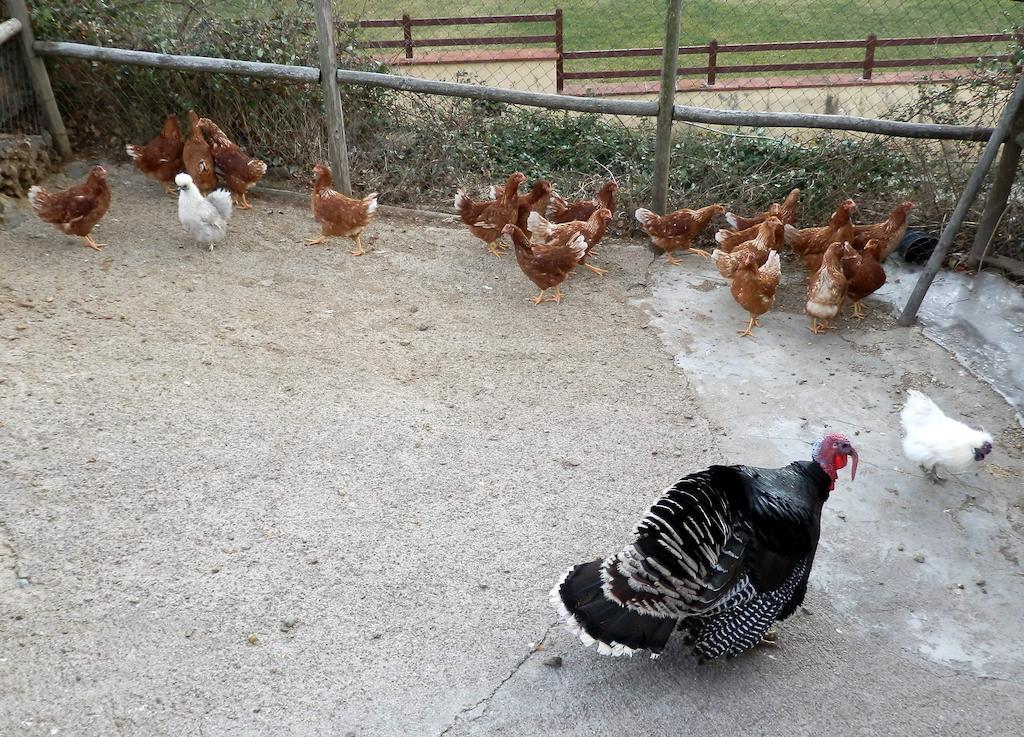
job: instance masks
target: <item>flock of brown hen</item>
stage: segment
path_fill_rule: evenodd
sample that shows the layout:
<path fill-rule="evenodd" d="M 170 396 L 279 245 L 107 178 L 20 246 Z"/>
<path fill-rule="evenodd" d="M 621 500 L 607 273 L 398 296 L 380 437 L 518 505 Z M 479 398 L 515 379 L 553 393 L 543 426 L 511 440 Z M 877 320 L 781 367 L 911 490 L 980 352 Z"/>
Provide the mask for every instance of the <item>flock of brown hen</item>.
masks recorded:
<path fill-rule="evenodd" d="M 752 217 L 738 216 L 717 203 L 698 209 L 681 209 L 662 216 L 642 207 L 635 211 L 635 218 L 672 265 L 683 263 L 672 254 L 679 252 L 694 253 L 713 260 L 722 276 L 730 280 L 732 297 L 750 314 L 749 324 L 739 335 L 750 337 L 759 317 L 772 308 L 781 277 L 781 253 L 788 244 L 808 271 L 808 282 L 805 307 L 814 334 L 822 333 L 839 314 L 846 299 L 852 301 L 854 318 L 863 318 L 862 300 L 885 284 L 886 275 L 881 263 L 895 250 L 906 230 L 908 213 L 915 203 L 901 202 L 884 222 L 855 226 L 850 218 L 857 207 L 853 200 L 843 201 L 825 226 L 800 229 L 795 227 L 800 190 L 794 188 L 783 201 Z M 606 181 L 594 199 L 567 203 L 553 191 L 551 181 L 537 180 L 524 195 L 518 192 L 527 177 L 516 171 L 503 186 L 492 186 L 490 200 L 474 201 L 461 188 L 456 194 L 453 206 L 472 234 L 484 242 L 492 254 L 499 257 L 506 246 L 498 240 L 504 234 L 510 237 L 520 269 L 541 290 L 532 302 L 561 301 L 560 286 L 578 264 L 603 275 L 607 271 L 587 264 L 615 212 L 614 194 L 619 188 L 614 181 Z M 693 244 L 712 219 L 722 214 L 732 229 L 720 229 L 715 236 L 717 247 L 711 254 Z M 545 298 L 547 290 L 554 288 L 554 295 Z"/>
<path fill-rule="evenodd" d="M 829 328 L 829 321 L 839 316 L 844 303 L 848 298 L 852 303 L 852 317 L 864 318 L 862 300 L 879 289 L 887 279 L 882 263 L 898 246 L 906 230 L 908 213 L 916 204 L 912 202 L 904 202 L 896 206 L 884 222 L 855 226 L 851 219 L 857 204 L 849 198 L 840 204 L 825 226 L 798 229 L 795 225 L 800 190 L 794 188 L 782 203 L 775 203 L 766 211 L 748 219 L 728 212 L 726 219 L 734 229 L 719 230 L 715 237 L 718 247 L 711 255 L 721 274 L 731 281 L 732 296 L 750 314 L 750 322 L 741 335 L 750 336 L 759 316 L 771 309 L 781 276 L 778 254 L 788 245 L 797 256 L 808 273 L 805 310 L 811 321 L 810 330 L 817 335 Z"/>
<path fill-rule="evenodd" d="M 172 114 L 167 115 L 162 129 L 146 145 L 127 144 L 126 151 L 141 172 L 163 185 L 168 194 L 177 195 L 173 185 L 178 173 L 187 173 L 203 196 L 221 185 L 230 191 L 234 203 L 242 209 L 250 209 L 246 194 L 266 173 L 266 163 L 251 156 L 229 139 L 220 127 L 208 118 L 201 118 L 193 111 L 189 111 L 190 131 L 188 139 L 184 138 L 177 117 Z M 94 241 L 90 233 L 107 211 L 112 198 L 104 167 L 98 166 L 92 168 L 85 182 L 61 191 L 50 192 L 34 186 L 29 194 L 32 207 L 42 220 L 56 225 L 64 234 L 81 236 L 88 247 L 99 250 L 105 245 Z M 314 183 L 311 201 L 312 213 L 321 226 L 322 237 L 306 241 L 312 245 L 323 243 L 326 236 L 345 236 L 355 241 L 359 248 L 353 255 L 363 254 L 361 234 L 370 221 L 377 207 L 377 194 L 372 194 L 361 200 L 353 199 L 333 190 L 330 169 L 318 164 L 314 169 Z"/>
<path fill-rule="evenodd" d="M 824 227 L 795 228 L 800 189 L 793 189 L 785 200 L 750 218 L 728 213 L 720 203 L 694 210 L 681 209 L 662 216 L 642 207 L 635 211 L 636 220 L 673 265 L 681 263 L 672 253 L 690 252 L 712 259 L 722 276 L 730 280 L 732 297 L 750 314 L 749 324 L 740 334 L 750 337 L 759 317 L 772 308 L 781 277 L 780 253 L 789 245 L 809 273 L 805 307 L 815 335 L 827 329 L 849 298 L 856 319 L 864 316 L 862 300 L 885 284 L 886 276 L 882 263 L 895 250 L 906 230 L 911 201 L 899 204 L 884 222 L 854 226 L 851 217 L 857 206 L 852 199 L 842 202 Z M 455 209 L 472 234 L 483 241 L 494 256 L 502 255 L 501 235 L 509 235 L 520 269 L 541 291 L 532 302 L 562 301 L 560 286 L 578 264 L 602 275 L 607 272 L 586 262 L 602 239 L 615 212 L 616 181 L 607 180 L 592 199 L 568 202 L 554 192 L 550 181 L 539 180 L 523 195 L 518 191 L 527 178 L 517 171 L 501 186 L 492 186 L 489 200 L 474 201 L 460 188 L 454 199 Z M 160 132 L 147 145 L 126 147 L 137 168 L 175 194 L 171 185 L 179 172 L 187 172 L 204 196 L 222 182 L 240 208 L 248 210 L 247 192 L 266 173 L 266 164 L 243 151 L 212 121 L 189 110 L 190 136 L 184 140 L 176 116 L 168 115 Z M 110 191 L 104 167 L 95 166 L 83 184 L 53 194 L 35 186 L 28 196 L 40 218 L 58 226 L 65 234 L 83 236 L 86 245 L 97 250 L 104 246 L 91 239 L 91 231 L 110 205 Z M 330 168 L 320 164 L 313 168 L 312 213 L 321 226 L 322 236 L 306 241 L 311 245 L 323 243 L 329 235 L 348 237 L 359 246 L 353 255 L 364 254 L 361 236 L 377 209 L 377 193 L 356 200 L 333 190 Z M 714 217 L 722 214 L 732 229 L 720 229 L 715 236 L 717 246 L 711 254 L 692 245 Z"/>

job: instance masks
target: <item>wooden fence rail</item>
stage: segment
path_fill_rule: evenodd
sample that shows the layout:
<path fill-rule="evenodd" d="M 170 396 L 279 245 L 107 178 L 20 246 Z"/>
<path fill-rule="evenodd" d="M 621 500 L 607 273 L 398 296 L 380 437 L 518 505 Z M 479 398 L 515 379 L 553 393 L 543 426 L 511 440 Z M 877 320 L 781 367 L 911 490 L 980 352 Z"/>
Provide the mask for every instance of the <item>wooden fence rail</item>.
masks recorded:
<path fill-rule="evenodd" d="M 961 66 L 983 61 L 1007 61 L 1009 54 L 994 54 L 896 59 L 877 59 L 877 49 L 886 48 L 1003 42 L 1022 37 L 1004 33 L 924 37 L 879 38 L 873 33 L 862 39 L 780 42 L 722 43 L 714 39 L 704 45 L 681 47 L 677 50 L 680 55 L 707 55 L 707 63 L 702 66 L 678 67 L 678 75 L 703 75 L 709 87 L 715 85 L 719 74 L 856 69 L 862 70 L 862 79 L 870 81 L 876 68 L 900 68 L 934 66 Z M 722 65 L 718 62 L 720 54 L 763 52 L 831 50 L 834 49 L 865 49 L 862 58 L 844 60 Z M 661 75 L 661 69 L 651 67 L 642 69 L 596 70 L 563 72 L 563 80 L 585 80 L 639 78 L 655 78 Z M 662 56 L 662 48 L 635 48 L 631 49 L 567 51 L 562 54 L 564 61 Z"/>
<path fill-rule="evenodd" d="M 551 43 L 560 59 L 562 48 L 563 13 L 560 8 L 551 13 L 490 16 L 475 16 L 428 18 L 413 18 L 407 14 L 398 19 L 371 19 L 342 24 L 347 28 L 402 28 L 403 39 L 359 40 L 355 43 L 358 47 L 383 49 L 402 48 L 406 59 L 414 59 L 415 48 L 494 45 L 516 46 L 528 44 Z M 554 24 L 551 34 L 481 36 L 450 38 L 416 38 L 412 29 L 420 27 L 537 23 L 548 22 Z"/>

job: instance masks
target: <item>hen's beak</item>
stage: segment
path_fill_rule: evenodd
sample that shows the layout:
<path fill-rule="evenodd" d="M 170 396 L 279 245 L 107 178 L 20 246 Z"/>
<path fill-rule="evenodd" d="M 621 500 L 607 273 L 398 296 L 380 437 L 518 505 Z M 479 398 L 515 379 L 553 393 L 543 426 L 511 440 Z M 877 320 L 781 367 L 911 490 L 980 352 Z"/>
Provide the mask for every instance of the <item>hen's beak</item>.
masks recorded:
<path fill-rule="evenodd" d="M 850 468 L 851 476 L 850 475 L 851 481 L 855 479 L 856 474 L 858 465 L 859 457 L 858 452 L 851 447 L 850 456 L 851 460 L 852 460 Z"/>

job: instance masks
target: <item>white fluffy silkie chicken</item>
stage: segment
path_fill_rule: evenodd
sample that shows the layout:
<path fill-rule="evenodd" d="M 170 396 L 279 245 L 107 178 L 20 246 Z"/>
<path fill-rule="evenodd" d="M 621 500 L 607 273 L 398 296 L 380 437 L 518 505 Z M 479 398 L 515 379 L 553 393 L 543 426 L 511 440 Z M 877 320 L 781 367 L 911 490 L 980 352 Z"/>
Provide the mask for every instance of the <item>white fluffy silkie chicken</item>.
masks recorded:
<path fill-rule="evenodd" d="M 937 470 L 940 465 L 953 473 L 965 471 L 975 462 L 983 461 L 992 450 L 993 438 L 989 433 L 971 428 L 963 423 L 949 417 L 927 396 L 917 390 L 909 390 L 907 399 L 900 416 L 904 433 L 903 444 L 904 453 L 909 460 L 919 464 L 928 479 L 934 483 L 941 483 L 946 480 L 938 475 Z"/>
<path fill-rule="evenodd" d="M 231 218 L 232 208 L 231 193 L 225 190 L 215 190 L 204 198 L 189 174 L 181 173 L 174 178 L 179 192 L 178 213 L 179 221 L 188 233 L 201 244 L 208 245 L 211 252 L 215 243 L 222 241 L 227 235 L 227 221 Z"/>

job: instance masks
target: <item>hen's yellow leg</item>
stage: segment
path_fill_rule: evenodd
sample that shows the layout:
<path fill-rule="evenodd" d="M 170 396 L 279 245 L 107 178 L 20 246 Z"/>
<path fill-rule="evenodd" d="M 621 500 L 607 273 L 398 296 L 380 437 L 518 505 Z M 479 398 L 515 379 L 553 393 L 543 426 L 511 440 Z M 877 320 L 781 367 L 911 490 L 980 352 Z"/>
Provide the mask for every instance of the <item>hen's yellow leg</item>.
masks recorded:
<path fill-rule="evenodd" d="M 359 250 L 349 252 L 354 256 L 360 256 L 364 255 L 365 251 L 361 238 L 361 234 L 356 236 L 355 240 Z"/>
<path fill-rule="evenodd" d="M 687 248 L 687 252 L 691 253 L 695 253 L 700 255 L 706 258 L 710 258 L 710 254 L 706 251 L 702 249 L 696 248 Z"/>
<path fill-rule="evenodd" d="M 552 301 L 559 305 L 562 298 L 560 290 L 560 285 L 556 285 L 555 290 L 555 294 L 547 299 L 550 301 Z"/>
<path fill-rule="evenodd" d="M 83 236 L 85 243 L 83 244 L 87 247 L 97 251 L 101 251 L 106 244 L 102 243 L 98 243 L 89 235 Z"/>
<path fill-rule="evenodd" d="M 251 209 L 251 205 L 247 202 L 247 191 L 243 191 L 241 195 L 241 201 L 240 206 L 239 204 L 240 209 Z"/>
<path fill-rule="evenodd" d="M 319 245 L 323 244 L 327 241 L 327 237 L 324 235 L 320 235 L 319 237 L 312 239 L 308 239 L 305 241 L 307 245 Z"/>
<path fill-rule="evenodd" d="M 866 316 L 866 312 L 864 311 L 862 303 L 859 301 L 854 301 L 852 307 L 852 317 L 858 319 L 864 319 Z"/>
<path fill-rule="evenodd" d="M 670 252 L 666 252 L 666 260 L 669 264 L 674 265 L 678 265 L 682 264 L 682 261 L 672 256 Z"/>
<path fill-rule="evenodd" d="M 583 265 L 590 270 L 603 277 L 609 270 L 596 267 L 588 263 L 584 263 Z"/>
<path fill-rule="evenodd" d="M 546 289 L 542 289 L 538 295 L 529 299 L 533 304 L 538 305 L 544 301 Z"/>
<path fill-rule="evenodd" d="M 746 329 L 738 332 L 741 337 L 753 337 L 752 328 L 757 325 L 756 317 L 751 316 L 750 320 Z"/>
<path fill-rule="evenodd" d="M 496 257 L 500 257 L 504 254 L 497 248 L 502 245 L 495 241 L 488 244 L 488 251 Z"/>

